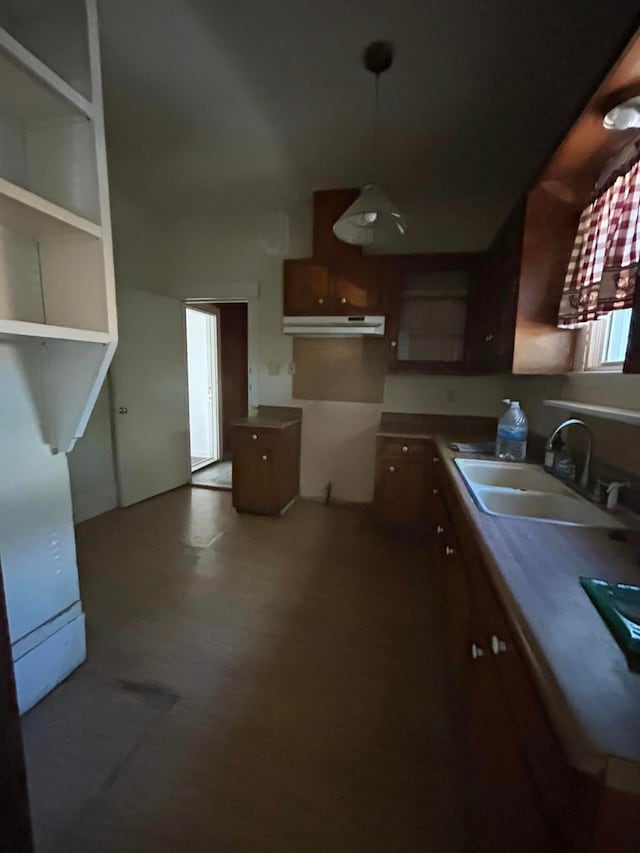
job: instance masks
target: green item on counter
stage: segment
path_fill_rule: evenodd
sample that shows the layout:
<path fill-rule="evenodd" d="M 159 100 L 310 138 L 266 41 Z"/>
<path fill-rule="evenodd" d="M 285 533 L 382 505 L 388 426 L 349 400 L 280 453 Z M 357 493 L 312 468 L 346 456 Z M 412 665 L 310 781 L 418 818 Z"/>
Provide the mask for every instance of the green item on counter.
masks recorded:
<path fill-rule="evenodd" d="M 592 601 L 623 651 L 629 658 L 635 670 L 640 662 L 640 587 L 621 583 L 615 584 L 592 578 L 580 577 L 580 583 Z"/>

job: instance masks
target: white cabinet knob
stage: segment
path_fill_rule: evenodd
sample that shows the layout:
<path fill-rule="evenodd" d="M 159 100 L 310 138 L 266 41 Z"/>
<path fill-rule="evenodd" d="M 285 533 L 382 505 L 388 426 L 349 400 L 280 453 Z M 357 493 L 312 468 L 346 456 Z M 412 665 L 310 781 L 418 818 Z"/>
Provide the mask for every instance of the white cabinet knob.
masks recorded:
<path fill-rule="evenodd" d="M 484 656 L 484 652 L 482 648 L 475 643 L 473 643 L 471 647 L 471 657 L 475 660 Z"/>
<path fill-rule="evenodd" d="M 394 348 L 397 346 L 397 341 L 393 340 L 390 342 L 390 346 Z"/>
<path fill-rule="evenodd" d="M 388 469 L 389 472 L 395 472 L 395 466 L 389 466 Z"/>
<path fill-rule="evenodd" d="M 487 334 L 484 339 L 486 343 L 493 341 L 494 339 L 494 335 L 492 334 Z"/>
<path fill-rule="evenodd" d="M 440 462 L 440 458 L 435 456 L 434 455 L 433 460 L 432 458 L 433 463 L 438 463 Z"/>
<path fill-rule="evenodd" d="M 404 446 L 403 445 L 402 450 L 403 453 L 407 453 L 409 449 L 408 446 Z"/>
<path fill-rule="evenodd" d="M 346 304 L 347 300 L 346 297 L 342 297 L 340 300 L 340 301 L 342 304 Z"/>
<path fill-rule="evenodd" d="M 268 460 L 268 456 L 266 455 L 262 455 L 262 461 L 266 461 Z"/>
<path fill-rule="evenodd" d="M 257 434 L 252 434 L 251 437 L 252 440 L 257 440 Z"/>
<path fill-rule="evenodd" d="M 444 533 L 444 527 L 438 524 L 436 530 L 437 534 L 441 535 L 442 534 Z"/>
<path fill-rule="evenodd" d="M 318 304 L 322 304 L 324 303 L 324 299 L 322 297 L 318 298 Z"/>
<path fill-rule="evenodd" d="M 450 556 L 455 555 L 456 552 L 454 548 L 448 545 L 447 545 L 445 549 L 445 552 L 446 556 Z"/>
<path fill-rule="evenodd" d="M 438 495 L 439 493 L 439 489 L 434 487 L 432 491 L 434 495 Z"/>
<path fill-rule="evenodd" d="M 493 654 L 496 655 L 506 652 L 507 648 L 507 643 L 503 640 L 499 639 L 497 635 L 493 634 L 491 638 L 491 649 Z"/>

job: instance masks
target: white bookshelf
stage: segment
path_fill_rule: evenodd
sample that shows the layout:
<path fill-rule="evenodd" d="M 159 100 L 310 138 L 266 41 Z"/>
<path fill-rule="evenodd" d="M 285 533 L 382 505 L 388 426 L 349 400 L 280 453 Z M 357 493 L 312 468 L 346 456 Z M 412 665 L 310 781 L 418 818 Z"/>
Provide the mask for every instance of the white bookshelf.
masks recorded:
<path fill-rule="evenodd" d="M 50 340 L 73 342 L 81 342 L 105 345 L 111 343 L 109 333 L 41 323 L 10 320 L 0 320 L 0 339 L 7 341 L 25 342 L 30 339 L 37 342 L 45 343 Z"/>
<path fill-rule="evenodd" d="M 48 441 L 54 453 L 69 451 L 83 432 L 117 344 L 117 328 L 96 0 L 62 0 L 54 4 L 45 0 L 0 0 L 0 257 L 0 341 L 15 346 L 40 345 L 46 380 L 36 402 L 49 431 Z"/>
<path fill-rule="evenodd" d="M 47 119 L 72 114 L 83 115 L 89 118 L 93 117 L 93 108 L 91 102 L 71 86 L 54 71 L 22 45 L 4 29 L 0 29 L 0 98 L 5 106 L 11 110 L 13 114 L 25 121 Z"/>
<path fill-rule="evenodd" d="M 101 239 L 101 226 L 37 195 L 29 190 L 0 177 L 0 224 L 17 231 L 28 234 L 37 240 L 58 236 L 79 237 L 86 236 Z"/>

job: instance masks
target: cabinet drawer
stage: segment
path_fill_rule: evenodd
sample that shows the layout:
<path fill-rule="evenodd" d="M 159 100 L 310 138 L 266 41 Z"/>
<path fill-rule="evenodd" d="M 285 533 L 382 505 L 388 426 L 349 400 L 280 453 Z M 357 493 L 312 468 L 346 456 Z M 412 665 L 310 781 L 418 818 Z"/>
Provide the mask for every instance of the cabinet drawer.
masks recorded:
<path fill-rule="evenodd" d="M 434 450 L 434 446 L 431 441 L 424 439 L 414 439 L 389 437 L 379 439 L 378 454 L 387 456 L 398 457 L 416 457 L 427 460 L 433 457 Z"/>
<path fill-rule="evenodd" d="M 272 429 L 263 429 L 243 426 L 235 428 L 234 437 L 234 448 L 238 449 L 245 448 L 249 448 L 269 450 L 273 448 L 275 444 L 275 435 L 276 431 Z"/>

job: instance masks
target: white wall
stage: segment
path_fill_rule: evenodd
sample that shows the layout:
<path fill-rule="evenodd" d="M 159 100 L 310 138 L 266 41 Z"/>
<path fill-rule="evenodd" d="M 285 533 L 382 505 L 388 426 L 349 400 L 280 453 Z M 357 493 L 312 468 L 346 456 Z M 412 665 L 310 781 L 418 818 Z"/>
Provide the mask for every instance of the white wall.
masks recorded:
<path fill-rule="evenodd" d="M 80 604 L 68 470 L 65 454 L 53 455 L 43 439 L 40 414 L 34 402 L 41 396 L 41 361 L 38 347 L 0 343 L 0 459 L 0 561 L 3 575 L 20 706 L 22 712 L 36 702 L 81 662 L 85 655 L 83 621 Z M 60 642 L 60 636 L 73 634 L 73 642 Z"/>
<path fill-rule="evenodd" d="M 97 401 L 83 437 L 76 442 L 74 449 L 68 458 L 74 521 L 78 523 L 114 508 L 118 504 L 114 452 L 111 425 L 111 400 L 106 383 Z M 166 241 L 164 231 L 157 223 L 132 205 L 112 187 L 111 202 L 117 289 L 135 288 L 162 292 L 161 281 L 166 267 L 165 263 Z"/>
<path fill-rule="evenodd" d="M 118 504 L 111 427 L 111 406 L 108 386 L 106 383 L 100 392 L 83 437 L 77 441 L 74 450 L 67 456 L 68 460 L 74 522 L 78 523 L 115 508 Z"/>
<path fill-rule="evenodd" d="M 624 408 L 640 409 L 640 376 L 602 373 L 598 374 L 575 374 L 564 377 L 514 377 L 512 381 L 513 396 L 519 395 L 533 430 L 544 435 L 549 435 L 555 426 L 570 415 L 569 411 L 543 406 L 543 399 L 561 399 L 588 402 Z M 587 416 L 580 414 L 580 418 L 588 424 L 593 434 L 593 449 L 595 457 L 605 463 L 635 476 L 640 476 L 640 427 Z"/>

